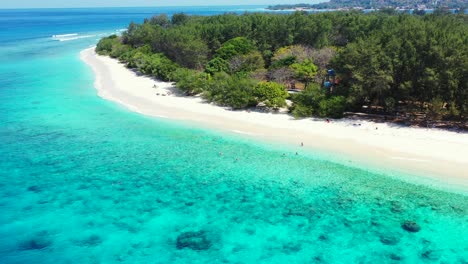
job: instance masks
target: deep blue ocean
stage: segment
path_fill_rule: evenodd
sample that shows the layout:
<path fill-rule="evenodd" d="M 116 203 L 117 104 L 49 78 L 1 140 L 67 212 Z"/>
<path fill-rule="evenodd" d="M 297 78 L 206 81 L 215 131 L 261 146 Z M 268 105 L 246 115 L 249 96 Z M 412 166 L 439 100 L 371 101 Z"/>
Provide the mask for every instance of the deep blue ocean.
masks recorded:
<path fill-rule="evenodd" d="M 314 152 L 298 156 L 274 146 L 174 122 L 141 116 L 100 98 L 93 87 L 94 77 L 91 70 L 79 59 L 79 52 L 95 44 L 100 37 L 120 32 L 132 21 L 139 22 L 153 14 L 183 12 L 190 14 L 208 15 L 230 12 L 259 11 L 261 7 L 240 6 L 236 7 L 197 7 L 0 10 L 0 263 L 341 263 L 468 263 L 468 192 L 456 193 L 404 182 L 371 169 L 348 167 Z M 402 228 L 404 221 L 414 221 L 421 229 L 417 232 L 410 232 Z"/>

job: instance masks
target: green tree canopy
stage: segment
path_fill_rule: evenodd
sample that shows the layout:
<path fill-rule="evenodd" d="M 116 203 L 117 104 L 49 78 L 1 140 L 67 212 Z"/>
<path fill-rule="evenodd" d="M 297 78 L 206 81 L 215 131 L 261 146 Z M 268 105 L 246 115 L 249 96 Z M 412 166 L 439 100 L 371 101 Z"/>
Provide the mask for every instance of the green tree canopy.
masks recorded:
<path fill-rule="evenodd" d="M 216 52 L 216 56 L 226 60 L 228 60 L 238 55 L 244 55 L 249 53 L 255 50 L 255 47 L 252 42 L 248 39 L 244 37 L 237 37 L 232 39 L 231 39 L 224 43 Z"/>
<path fill-rule="evenodd" d="M 258 102 L 263 102 L 266 106 L 276 108 L 282 107 L 286 105 L 286 101 L 285 101 L 288 96 L 284 86 L 280 84 L 273 82 L 260 82 L 253 88 L 253 93 L 256 98 Z"/>
<path fill-rule="evenodd" d="M 293 69 L 298 79 L 306 83 L 306 85 L 311 81 L 312 81 L 317 73 L 318 69 L 316 65 L 313 64 L 312 60 L 308 59 L 307 59 L 300 63 L 295 63 L 289 66 L 292 70 Z"/>
<path fill-rule="evenodd" d="M 210 89 L 215 86 L 209 78 L 201 89 L 203 94 L 222 105 L 250 106 L 254 101 L 251 89 L 260 81 L 275 81 L 289 88 L 317 87 L 329 79 L 337 81 L 330 96 L 342 96 L 345 100 L 346 111 L 362 111 L 364 106 L 374 106 L 366 109 L 383 109 L 390 114 L 418 111 L 430 115 L 434 105 L 441 106 L 444 110 L 430 118 L 465 120 L 468 116 L 468 20 L 466 14 L 428 14 L 423 16 L 400 13 L 396 14 L 349 12 L 330 12 L 315 14 L 298 12 L 291 14 L 228 14 L 204 17 L 175 14 L 169 22 L 167 16 L 159 15 L 149 19 L 142 24 L 131 23 L 121 37 L 114 36 L 100 40 L 96 49 L 97 53 L 110 55 L 147 74 L 172 81 L 173 75 L 180 67 L 193 70 L 193 74 L 207 73 L 211 77 L 219 78 L 221 89 Z M 301 102 L 300 97 L 294 96 L 295 111 L 323 115 L 318 105 L 313 107 Z M 333 105 L 343 105 L 342 100 L 320 99 L 324 108 L 329 109 Z M 243 88 L 234 88 L 233 81 L 245 82 Z M 335 69 L 336 76 L 331 77 L 326 74 L 329 67 Z M 236 94 L 246 99 L 243 104 L 234 99 Z M 183 78 L 188 82 L 198 82 L 197 78 Z M 303 93 L 308 97 L 310 91 L 306 88 Z"/>

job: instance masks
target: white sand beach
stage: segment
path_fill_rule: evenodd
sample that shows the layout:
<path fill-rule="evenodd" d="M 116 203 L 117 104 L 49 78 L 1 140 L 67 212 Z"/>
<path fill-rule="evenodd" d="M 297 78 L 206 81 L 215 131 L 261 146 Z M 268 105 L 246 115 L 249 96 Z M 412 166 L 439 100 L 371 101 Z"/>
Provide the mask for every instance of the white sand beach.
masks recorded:
<path fill-rule="evenodd" d="M 329 123 L 319 119 L 308 119 L 296 120 L 285 113 L 268 113 L 241 111 L 234 111 L 206 103 L 199 97 L 182 96 L 170 83 L 160 82 L 148 77 L 140 76 L 125 67 L 116 60 L 95 54 L 94 47 L 81 52 L 81 59 L 92 68 L 96 76 L 95 85 L 99 96 L 118 103 L 133 111 L 149 116 L 179 120 L 189 125 L 212 128 L 222 131 L 239 134 L 246 137 L 273 142 L 286 143 L 300 151 L 306 148 L 319 150 L 334 154 L 351 164 L 371 164 L 391 170 L 419 175 L 421 181 L 429 184 L 450 186 L 465 192 L 468 188 L 468 134 L 432 129 L 402 127 L 391 124 L 384 124 L 365 121 L 347 120 L 333 120 Z"/>

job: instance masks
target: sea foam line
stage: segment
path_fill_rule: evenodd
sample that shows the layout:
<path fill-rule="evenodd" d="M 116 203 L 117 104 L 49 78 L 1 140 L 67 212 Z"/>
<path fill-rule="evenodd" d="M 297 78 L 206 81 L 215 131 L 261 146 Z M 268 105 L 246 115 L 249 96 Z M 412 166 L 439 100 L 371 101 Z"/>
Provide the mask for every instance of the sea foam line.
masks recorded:
<path fill-rule="evenodd" d="M 55 40 L 62 42 L 64 41 L 68 41 L 80 39 L 85 38 L 94 37 L 97 35 L 86 35 L 80 36 L 77 34 L 69 34 L 68 36 L 56 37 L 59 35 L 54 35 L 52 38 Z"/>
<path fill-rule="evenodd" d="M 251 135 L 258 136 L 256 135 L 260 135 L 262 134 L 248 132 L 237 130 L 230 130 L 233 132 L 238 134 Z"/>
<path fill-rule="evenodd" d="M 52 38 L 60 38 L 69 37 L 76 36 L 79 34 L 77 33 L 72 33 L 70 34 L 64 34 L 52 35 Z"/>
<path fill-rule="evenodd" d="M 391 159 L 400 160 L 405 160 L 419 162 L 426 162 L 430 161 L 425 159 L 409 158 L 401 157 L 395 156 L 397 157 L 391 157 Z"/>

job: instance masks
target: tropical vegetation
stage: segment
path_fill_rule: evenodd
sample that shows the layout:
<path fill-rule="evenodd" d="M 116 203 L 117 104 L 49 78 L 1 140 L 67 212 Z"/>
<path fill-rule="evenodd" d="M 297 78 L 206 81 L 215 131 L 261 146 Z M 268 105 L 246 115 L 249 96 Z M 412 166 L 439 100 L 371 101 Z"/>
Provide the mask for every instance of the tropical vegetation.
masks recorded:
<path fill-rule="evenodd" d="M 413 0 L 410 1 L 406 0 L 329 0 L 331 1 L 326 1 L 316 4 L 283 4 L 271 6 L 267 8 L 273 10 L 296 9 L 327 9 L 350 8 L 380 9 L 381 8 L 397 8 L 414 9 L 421 8 L 425 9 L 446 8 L 461 8 L 463 9 L 467 7 L 467 2 L 464 0 Z"/>
<path fill-rule="evenodd" d="M 297 12 L 292 14 L 227 14 L 207 17 L 176 14 L 171 17 L 160 15 L 147 19 L 142 24 L 132 23 L 122 35 L 103 38 L 97 45 L 96 51 L 120 60 L 129 67 L 162 80 L 175 82 L 177 87 L 189 95 L 199 94 L 208 101 L 220 105 L 240 109 L 261 105 L 274 109 L 285 107 L 289 99 L 289 110 L 296 117 L 314 116 L 340 118 L 347 111 L 366 111 L 389 116 L 424 116 L 426 120 L 468 120 L 468 16 L 464 14 L 435 14 L 417 15 L 376 12 L 365 14 L 358 12 L 331 12 L 316 14 Z"/>

